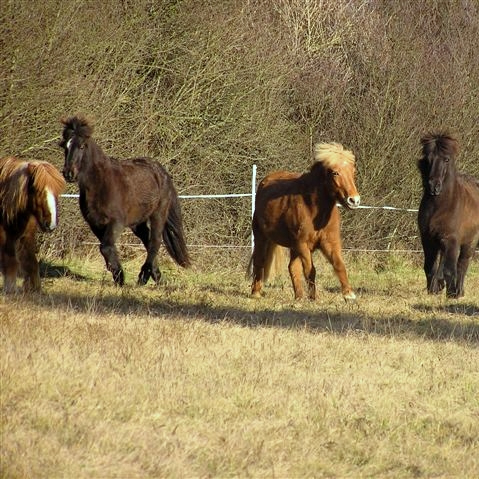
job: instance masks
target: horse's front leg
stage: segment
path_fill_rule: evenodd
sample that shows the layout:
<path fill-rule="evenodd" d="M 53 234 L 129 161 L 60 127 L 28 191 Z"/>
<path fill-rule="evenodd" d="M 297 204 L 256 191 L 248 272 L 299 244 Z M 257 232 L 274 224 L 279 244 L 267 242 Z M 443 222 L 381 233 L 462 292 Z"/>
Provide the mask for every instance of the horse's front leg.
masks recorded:
<path fill-rule="evenodd" d="M 4 276 L 4 282 L 3 289 L 6 294 L 12 294 L 17 292 L 16 281 L 18 270 L 19 265 L 16 256 L 15 240 L 7 237 L 5 242 L 2 246 L 1 251 L 1 264 Z"/>
<path fill-rule="evenodd" d="M 37 223 L 33 215 L 30 219 L 24 232 L 18 243 L 18 257 L 20 265 L 24 275 L 23 289 L 27 292 L 34 291 L 40 291 L 41 288 L 40 279 L 39 263 L 36 256 L 36 251 L 37 247 L 36 240 Z"/>
<path fill-rule="evenodd" d="M 460 253 L 460 249 L 456 239 L 449 239 L 444 245 L 444 251 L 443 255 L 444 265 L 444 278 L 446 285 L 446 293 L 447 297 L 455 298 L 459 298 L 458 279 L 458 261 Z"/>
<path fill-rule="evenodd" d="M 323 240 L 320 244 L 320 250 L 332 266 L 337 277 L 340 283 L 343 297 L 346 301 L 351 300 L 355 300 L 356 296 L 351 287 L 344 262 L 342 257 L 341 246 L 340 242 L 329 242 Z"/>
<path fill-rule="evenodd" d="M 429 294 L 438 294 L 445 286 L 443 274 L 444 260 L 443 256 L 439 252 L 439 246 L 433 242 L 429 241 L 423 237 L 422 242 L 424 254 L 424 271 L 426 276 L 427 286 L 427 290 Z"/>
<path fill-rule="evenodd" d="M 138 285 L 143 285 L 147 283 L 150 277 L 154 277 L 153 278 L 157 284 L 160 281 L 161 273 L 159 268 L 156 263 L 156 259 L 154 259 L 151 268 L 147 262 L 143 265 L 139 274 L 138 281 Z M 138 225 L 132 229 L 133 233 L 141 240 L 144 246 L 146 251 L 148 252 L 150 246 L 151 236 L 152 234 L 146 222 Z"/>
<path fill-rule="evenodd" d="M 148 233 L 148 240 L 145 245 L 147 224 L 138 226 L 135 233 L 144 242 L 147 252 L 147 256 L 139 274 L 137 284 L 140 285 L 145 285 L 151 276 L 157 285 L 160 281 L 161 275 L 160 271 L 157 265 L 156 259 L 162 240 L 162 235 L 166 220 L 166 212 L 165 212 L 159 210 L 150 217 L 150 227 Z"/>
<path fill-rule="evenodd" d="M 458 297 L 463 297 L 465 292 L 464 287 L 464 282 L 467 270 L 468 270 L 469 264 L 473 256 L 476 248 L 472 245 L 466 245 L 461 248 L 461 252 L 459 258 L 457 268 L 457 283 Z"/>
<path fill-rule="evenodd" d="M 117 224 L 111 224 L 103 229 L 99 229 L 91 228 L 100 241 L 100 251 L 105 260 L 106 266 L 107 268 L 112 274 L 114 282 L 119 286 L 123 286 L 125 281 L 124 278 L 124 272 L 121 265 L 115 244 L 118 237 L 123 229 L 123 227 Z"/>
<path fill-rule="evenodd" d="M 27 237 L 29 236 L 21 238 L 18 253 L 19 262 L 24 275 L 23 288 L 25 292 L 40 291 L 41 287 L 40 279 L 39 264 L 36 255 L 36 244 L 35 237 Z"/>

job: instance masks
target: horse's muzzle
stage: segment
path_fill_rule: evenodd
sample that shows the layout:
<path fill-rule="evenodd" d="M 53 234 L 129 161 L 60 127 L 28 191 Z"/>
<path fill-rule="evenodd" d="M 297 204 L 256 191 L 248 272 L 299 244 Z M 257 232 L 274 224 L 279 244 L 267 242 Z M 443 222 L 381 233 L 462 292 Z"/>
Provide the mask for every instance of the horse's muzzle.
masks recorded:
<path fill-rule="evenodd" d="M 359 207 L 360 205 L 360 196 L 358 195 L 356 196 L 351 196 L 346 199 L 346 206 L 350 209 L 355 209 Z"/>
<path fill-rule="evenodd" d="M 42 222 L 40 225 L 40 227 L 43 232 L 50 233 L 54 231 L 56 227 L 56 224 L 52 225 L 51 223 Z"/>
<path fill-rule="evenodd" d="M 65 171 L 64 169 L 63 174 L 63 175 L 65 179 L 68 183 L 72 183 L 75 182 L 76 178 L 76 175 L 71 171 Z"/>
<path fill-rule="evenodd" d="M 440 194 L 442 190 L 442 183 L 436 182 L 429 182 L 428 186 L 429 194 L 433 196 L 436 196 Z"/>

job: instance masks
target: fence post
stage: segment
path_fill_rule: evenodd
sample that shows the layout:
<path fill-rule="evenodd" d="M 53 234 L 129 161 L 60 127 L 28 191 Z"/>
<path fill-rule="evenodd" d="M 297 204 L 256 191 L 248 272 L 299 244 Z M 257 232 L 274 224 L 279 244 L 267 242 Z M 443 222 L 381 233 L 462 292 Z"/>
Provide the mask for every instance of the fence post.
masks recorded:
<path fill-rule="evenodd" d="M 252 180 L 251 201 L 251 217 L 253 218 L 255 207 L 256 185 L 256 174 L 257 168 L 256 164 L 253 164 L 252 171 Z M 253 253 L 254 245 L 254 238 L 252 230 L 251 232 L 251 250 Z"/>

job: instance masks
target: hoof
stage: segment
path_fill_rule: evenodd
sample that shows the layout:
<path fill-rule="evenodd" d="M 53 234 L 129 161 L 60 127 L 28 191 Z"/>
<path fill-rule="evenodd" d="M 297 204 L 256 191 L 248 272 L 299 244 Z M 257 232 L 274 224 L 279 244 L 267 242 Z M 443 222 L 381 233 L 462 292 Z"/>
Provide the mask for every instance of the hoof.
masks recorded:
<path fill-rule="evenodd" d="M 261 297 L 261 296 L 260 292 L 256 291 L 258 292 L 253 292 L 251 293 L 251 297 L 255 299 L 260 299 Z"/>
<path fill-rule="evenodd" d="M 352 292 L 346 293 L 348 294 L 343 295 L 344 300 L 347 302 L 351 301 L 355 301 L 357 299 L 355 293 L 351 291 Z"/>
<path fill-rule="evenodd" d="M 119 287 L 123 287 L 125 282 L 123 274 L 122 275 L 116 276 L 112 279 L 114 279 L 114 284 Z"/>

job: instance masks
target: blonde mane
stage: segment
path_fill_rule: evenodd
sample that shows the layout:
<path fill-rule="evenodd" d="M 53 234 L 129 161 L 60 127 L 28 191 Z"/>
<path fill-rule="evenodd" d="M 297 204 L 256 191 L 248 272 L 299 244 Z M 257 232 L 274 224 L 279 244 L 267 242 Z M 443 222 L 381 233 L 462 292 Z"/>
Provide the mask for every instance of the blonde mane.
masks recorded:
<path fill-rule="evenodd" d="M 65 187 L 65 181 L 62 175 L 54 166 L 47 162 L 41 161 L 23 161 L 12 157 L 0 158 L 0 213 L 2 218 L 2 222 L 12 222 L 16 217 L 18 213 L 23 211 L 27 208 L 29 193 L 29 184 L 32 184 L 35 192 L 42 192 L 48 187 L 57 199 Z"/>
<path fill-rule="evenodd" d="M 327 168 L 335 168 L 345 163 L 353 165 L 355 164 L 355 156 L 351 151 L 347 150 L 339 143 L 319 143 L 314 146 L 314 160 L 321 163 Z"/>

